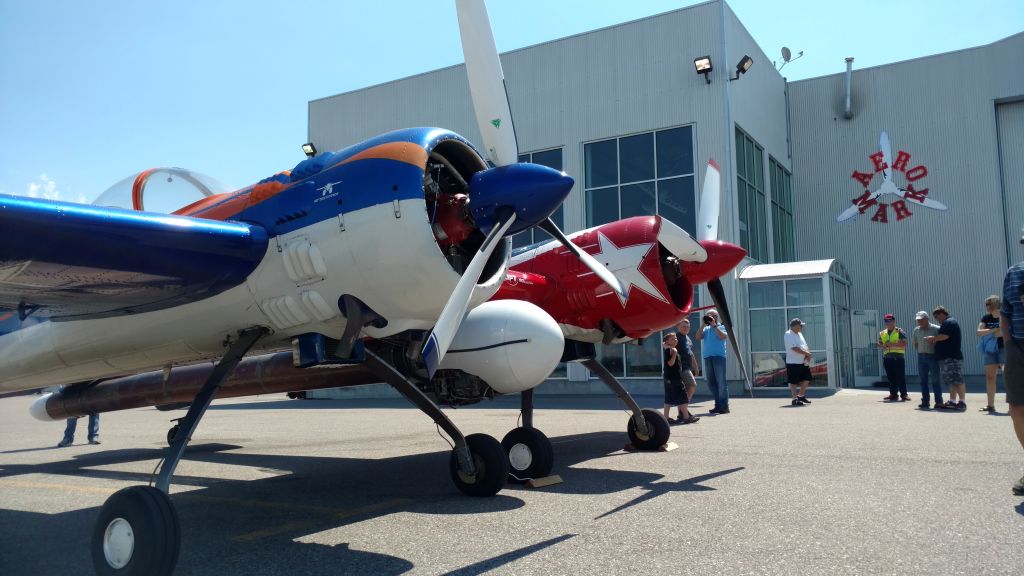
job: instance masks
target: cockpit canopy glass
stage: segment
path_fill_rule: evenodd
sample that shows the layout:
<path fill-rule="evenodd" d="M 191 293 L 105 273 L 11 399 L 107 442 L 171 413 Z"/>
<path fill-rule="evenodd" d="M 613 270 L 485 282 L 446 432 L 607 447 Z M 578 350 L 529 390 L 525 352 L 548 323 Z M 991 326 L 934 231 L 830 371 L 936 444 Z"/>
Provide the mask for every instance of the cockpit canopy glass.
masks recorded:
<path fill-rule="evenodd" d="M 229 187 L 211 177 L 195 172 L 179 168 L 155 168 L 131 175 L 115 184 L 97 198 L 92 205 L 169 214 L 206 197 L 232 191 Z"/>

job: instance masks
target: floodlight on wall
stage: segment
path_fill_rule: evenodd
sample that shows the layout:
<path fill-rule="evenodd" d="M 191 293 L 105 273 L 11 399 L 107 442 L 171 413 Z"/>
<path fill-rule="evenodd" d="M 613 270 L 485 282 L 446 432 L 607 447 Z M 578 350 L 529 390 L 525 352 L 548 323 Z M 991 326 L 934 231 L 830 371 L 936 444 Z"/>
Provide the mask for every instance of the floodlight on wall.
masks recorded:
<path fill-rule="evenodd" d="M 305 155 L 310 158 L 314 157 L 317 152 L 315 145 L 311 142 L 309 142 L 302 145 L 302 150 Z"/>
<path fill-rule="evenodd" d="M 735 77 L 731 77 L 730 80 L 731 81 L 738 79 L 741 75 L 745 74 L 752 66 L 753 62 L 752 58 L 748 55 L 745 55 L 739 62 L 736 67 L 736 73 Z"/>
<path fill-rule="evenodd" d="M 709 75 L 713 68 L 711 57 L 706 55 L 706 56 L 699 57 L 694 59 L 694 65 L 697 73 L 704 76 L 707 84 L 710 84 L 710 80 Z"/>

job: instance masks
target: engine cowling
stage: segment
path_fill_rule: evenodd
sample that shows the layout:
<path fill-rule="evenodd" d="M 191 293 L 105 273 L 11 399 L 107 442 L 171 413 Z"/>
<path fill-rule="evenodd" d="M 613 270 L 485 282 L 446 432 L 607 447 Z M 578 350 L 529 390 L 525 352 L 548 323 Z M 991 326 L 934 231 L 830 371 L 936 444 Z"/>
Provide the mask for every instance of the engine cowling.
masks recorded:
<path fill-rule="evenodd" d="M 564 337 L 557 323 L 544 310 L 529 302 L 514 300 L 488 301 L 472 309 L 462 323 L 440 368 L 461 370 L 481 378 L 498 394 L 511 394 L 532 388 L 543 382 L 556 367 L 561 357 L 564 345 Z"/>

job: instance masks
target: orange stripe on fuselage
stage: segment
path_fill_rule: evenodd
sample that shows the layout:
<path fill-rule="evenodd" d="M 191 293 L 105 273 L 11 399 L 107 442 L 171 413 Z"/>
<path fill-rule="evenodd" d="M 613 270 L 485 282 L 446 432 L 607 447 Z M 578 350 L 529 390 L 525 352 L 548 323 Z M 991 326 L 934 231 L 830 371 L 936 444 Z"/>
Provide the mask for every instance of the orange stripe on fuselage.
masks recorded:
<path fill-rule="evenodd" d="M 226 220 L 236 215 L 245 209 L 272 198 L 292 186 L 292 183 L 282 184 L 273 181 L 231 193 L 212 196 L 175 211 L 175 215 L 184 215 L 213 220 Z M 369 159 L 388 159 L 413 165 L 421 169 L 425 168 L 428 152 L 420 145 L 408 142 L 394 142 L 375 146 L 358 153 L 324 169 L 325 170 L 355 161 Z M 234 197 L 226 199 L 229 195 Z"/>

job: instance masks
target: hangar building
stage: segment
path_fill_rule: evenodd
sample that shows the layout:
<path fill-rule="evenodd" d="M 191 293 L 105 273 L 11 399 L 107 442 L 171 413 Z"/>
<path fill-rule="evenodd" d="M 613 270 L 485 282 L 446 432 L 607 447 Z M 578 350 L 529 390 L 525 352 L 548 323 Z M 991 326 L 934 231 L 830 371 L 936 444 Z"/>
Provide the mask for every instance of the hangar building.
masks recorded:
<path fill-rule="evenodd" d="M 1024 32 L 988 45 L 865 69 L 837 61 L 837 74 L 788 83 L 724 0 L 714 1 L 505 53 L 501 57 L 521 154 L 528 160 L 562 169 L 577 181 L 558 216 L 566 233 L 633 215 L 658 212 L 693 233 L 707 159 L 716 158 L 722 170 L 721 239 L 745 246 L 750 256 L 724 282 L 743 354 L 757 385 L 781 385 L 782 335 L 793 315 L 809 323 L 804 332 L 815 354 L 815 385 L 830 387 L 865 386 L 881 378 L 881 358 L 873 344 L 884 313 L 894 312 L 901 327 L 912 330 L 914 312 L 944 304 L 964 326 L 965 371 L 970 381 L 982 380 L 983 371 L 973 332 L 988 294 L 999 293 L 1004 269 L 1024 258 L 1019 242 L 1024 216 L 1024 68 Z M 336 150 L 379 133 L 408 126 L 442 126 L 479 143 L 464 68 L 459 65 L 309 102 L 309 138 L 321 150 Z M 660 393 L 660 343 L 652 337 L 644 344 L 601 346 L 601 360 L 635 392 Z M 580 365 L 559 370 L 539 392 L 602 392 L 606 389 Z M 877 161 L 882 131 L 891 142 L 894 183 L 913 199 L 887 195 L 869 198 L 884 180 Z M 731 358 L 728 373 L 734 395 L 741 390 L 738 366 Z M 695 60 L 707 55 L 713 68 L 705 77 L 695 70 Z M 735 65 L 748 55 L 754 64 L 741 76 Z M 840 216 L 859 201 L 855 217 L 839 223 Z M 711 302 L 703 288 L 695 305 Z M 907 361 L 908 375 L 916 375 L 916 361 Z M 516 237 L 517 246 L 536 239 Z"/>

